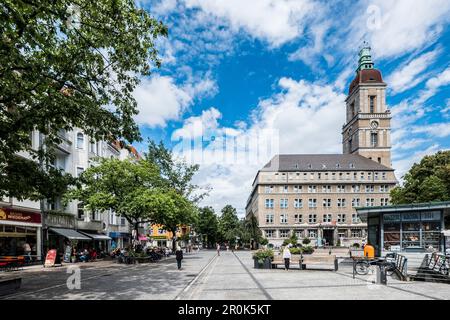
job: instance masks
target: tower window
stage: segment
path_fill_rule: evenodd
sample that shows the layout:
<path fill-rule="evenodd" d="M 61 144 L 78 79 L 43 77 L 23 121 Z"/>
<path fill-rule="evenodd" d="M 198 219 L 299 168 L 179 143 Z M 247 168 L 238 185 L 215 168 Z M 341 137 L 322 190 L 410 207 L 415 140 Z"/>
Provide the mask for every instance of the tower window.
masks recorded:
<path fill-rule="evenodd" d="M 369 103 L 370 113 L 374 113 L 375 109 L 375 96 L 370 96 L 369 99 Z"/>
<path fill-rule="evenodd" d="M 376 133 L 371 133 L 371 143 L 372 147 L 374 147 L 378 146 L 378 134 Z"/>
<path fill-rule="evenodd" d="M 381 163 L 381 157 L 378 157 L 378 162 Z"/>

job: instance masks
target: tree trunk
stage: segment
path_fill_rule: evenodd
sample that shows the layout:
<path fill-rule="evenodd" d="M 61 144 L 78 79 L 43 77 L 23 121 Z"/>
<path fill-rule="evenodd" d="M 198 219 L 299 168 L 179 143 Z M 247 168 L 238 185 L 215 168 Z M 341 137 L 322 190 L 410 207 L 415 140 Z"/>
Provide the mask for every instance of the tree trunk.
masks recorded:
<path fill-rule="evenodd" d="M 172 250 L 175 254 L 176 248 L 176 228 L 175 230 L 171 230 L 172 234 Z"/>
<path fill-rule="evenodd" d="M 134 235 L 133 242 L 133 247 L 135 251 L 137 246 L 137 245 L 139 242 L 139 236 L 138 231 L 139 223 L 134 223 L 135 237 Z"/>

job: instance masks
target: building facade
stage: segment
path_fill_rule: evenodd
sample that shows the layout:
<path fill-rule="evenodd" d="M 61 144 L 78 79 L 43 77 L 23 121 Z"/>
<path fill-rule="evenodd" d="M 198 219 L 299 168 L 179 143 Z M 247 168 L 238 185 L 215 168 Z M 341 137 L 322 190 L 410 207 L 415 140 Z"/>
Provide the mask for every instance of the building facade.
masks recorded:
<path fill-rule="evenodd" d="M 43 253 L 43 248 L 56 248 L 63 250 L 65 244 L 68 240 L 73 242 L 82 241 L 94 242 L 96 247 L 101 250 L 107 250 L 112 239 L 122 246 L 127 243 L 131 237 L 130 228 L 127 221 L 111 212 L 98 213 L 88 213 L 79 201 L 71 201 L 67 206 L 63 205 L 60 198 L 46 200 L 42 202 L 26 200 L 20 201 L 14 198 L 0 199 L 0 255 L 20 255 L 24 253 L 23 246 L 26 242 L 32 247 L 32 254 L 41 257 Z M 73 176 L 78 176 L 89 167 L 98 163 L 98 158 L 138 159 L 139 155 L 133 147 L 126 147 L 118 142 L 94 141 L 80 130 L 75 128 L 71 131 L 60 130 L 59 135 L 62 141 L 55 149 L 55 160 L 51 165 Z M 38 130 L 31 133 L 32 148 L 37 150 L 42 138 Z M 30 155 L 21 151 L 20 156 L 30 159 Z M 42 210 L 46 213 L 44 218 L 41 214 Z M 41 232 L 44 226 L 45 232 Z"/>
<path fill-rule="evenodd" d="M 272 158 L 257 174 L 254 180 L 251 194 L 247 202 L 246 211 L 247 218 L 252 214 L 256 216 L 264 236 L 275 246 L 280 245 L 294 233 L 301 240 L 308 237 L 314 245 L 345 246 L 363 242 L 367 235 L 367 224 L 360 220 L 355 209 L 359 207 L 385 206 L 389 205 L 389 192 L 397 183 L 391 163 L 390 112 L 386 107 L 386 87 L 380 71 L 375 69 L 370 54 L 370 48 L 366 46 L 360 51 L 358 65 L 355 78 L 351 83 L 346 101 L 346 121 L 342 129 L 343 154 L 285 155 L 278 155 Z"/>

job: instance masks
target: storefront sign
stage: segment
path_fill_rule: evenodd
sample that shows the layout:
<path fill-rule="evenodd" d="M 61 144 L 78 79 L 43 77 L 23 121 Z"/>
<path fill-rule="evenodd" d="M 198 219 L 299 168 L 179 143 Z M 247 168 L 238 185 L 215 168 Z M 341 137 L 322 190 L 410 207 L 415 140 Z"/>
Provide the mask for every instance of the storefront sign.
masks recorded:
<path fill-rule="evenodd" d="M 47 254 L 44 266 L 46 267 L 50 267 L 55 265 L 56 257 L 57 253 L 57 250 L 53 249 L 54 250 L 49 250 Z"/>
<path fill-rule="evenodd" d="M 400 222 L 400 214 L 384 214 L 383 217 L 384 221 L 387 222 Z"/>
<path fill-rule="evenodd" d="M 418 221 L 420 220 L 420 216 L 418 212 L 407 212 L 402 214 L 402 221 Z"/>
<path fill-rule="evenodd" d="M 8 208 L 0 208 L 0 221 L 4 220 L 9 221 L 15 221 L 33 223 L 41 223 L 41 216 L 39 213 L 35 213 L 23 212 L 15 210 Z"/>
<path fill-rule="evenodd" d="M 441 219 L 441 215 L 440 211 L 432 211 L 428 212 L 422 212 L 421 214 L 421 218 L 422 220 L 431 221 L 438 221 Z"/>

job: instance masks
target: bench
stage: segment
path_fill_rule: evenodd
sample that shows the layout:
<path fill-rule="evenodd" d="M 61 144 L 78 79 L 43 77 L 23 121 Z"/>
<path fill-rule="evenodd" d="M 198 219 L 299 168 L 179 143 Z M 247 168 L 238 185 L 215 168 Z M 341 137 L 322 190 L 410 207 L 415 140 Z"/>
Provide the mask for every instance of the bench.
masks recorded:
<path fill-rule="evenodd" d="M 271 264 L 272 264 L 272 268 L 276 269 L 279 266 L 277 265 L 281 265 L 284 269 L 285 263 L 284 259 L 282 255 L 277 255 L 279 256 L 274 256 L 274 259 Z M 290 268 L 293 266 L 298 266 L 300 269 L 300 259 L 301 259 L 300 255 L 291 255 L 290 264 Z"/>
<path fill-rule="evenodd" d="M 306 266 L 316 265 L 323 266 L 329 266 L 331 270 L 337 271 L 338 269 L 338 261 L 335 255 L 317 255 L 311 254 L 313 255 L 302 255 L 302 268 L 300 269 L 306 269 Z"/>
<path fill-rule="evenodd" d="M 18 277 L 1 277 L 0 280 L 0 296 L 5 295 L 11 294 L 18 290 L 20 287 L 22 278 Z"/>

